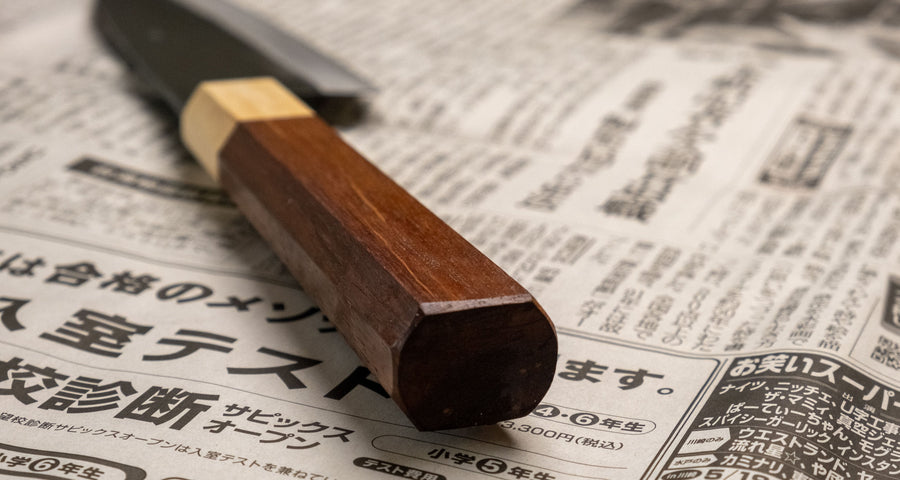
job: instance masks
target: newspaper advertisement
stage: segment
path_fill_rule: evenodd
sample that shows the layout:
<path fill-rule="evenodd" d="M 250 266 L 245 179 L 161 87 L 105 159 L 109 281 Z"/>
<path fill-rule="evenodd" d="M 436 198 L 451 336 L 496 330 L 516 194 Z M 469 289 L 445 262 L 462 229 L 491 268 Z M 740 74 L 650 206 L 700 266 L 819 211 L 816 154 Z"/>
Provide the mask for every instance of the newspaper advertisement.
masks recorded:
<path fill-rule="evenodd" d="M 177 120 L 107 50 L 91 25 L 92 2 L 79 0 L 0 0 L 0 389 L 0 478 L 164 480 L 230 478 L 347 480 L 351 479 L 886 480 L 900 477 L 900 33 L 900 5 L 893 1 L 703 2 L 586 0 L 445 2 L 401 1 L 338 2 L 234 1 L 339 60 L 374 84 L 365 121 L 341 129 L 342 137 L 531 291 L 556 324 L 560 348 L 556 374 L 548 395 L 530 415 L 489 426 L 434 432 L 418 432 L 220 189 L 179 145 Z"/>

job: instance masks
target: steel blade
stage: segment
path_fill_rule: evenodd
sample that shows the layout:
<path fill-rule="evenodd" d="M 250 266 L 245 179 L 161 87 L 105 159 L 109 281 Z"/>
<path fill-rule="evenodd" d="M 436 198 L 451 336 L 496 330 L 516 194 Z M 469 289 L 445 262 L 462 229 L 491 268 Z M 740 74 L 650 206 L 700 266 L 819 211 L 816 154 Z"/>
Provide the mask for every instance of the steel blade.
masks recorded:
<path fill-rule="evenodd" d="M 229 3 L 206 0 L 98 0 L 95 12 L 95 23 L 108 42 L 125 60 L 140 78 L 150 85 L 178 113 L 196 86 L 200 81 L 257 76 L 273 76 L 315 108 L 325 101 L 351 99 L 373 89 L 367 83 L 342 66 L 318 52 L 299 39 L 289 35 L 256 16 Z"/>

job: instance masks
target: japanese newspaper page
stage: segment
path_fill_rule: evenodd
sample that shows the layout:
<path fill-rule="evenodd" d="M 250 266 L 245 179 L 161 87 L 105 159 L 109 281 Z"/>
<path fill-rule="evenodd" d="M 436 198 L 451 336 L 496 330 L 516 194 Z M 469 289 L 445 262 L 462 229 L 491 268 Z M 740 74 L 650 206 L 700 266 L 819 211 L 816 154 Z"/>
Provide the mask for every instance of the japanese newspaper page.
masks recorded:
<path fill-rule="evenodd" d="M 228 199 L 179 145 L 176 120 L 107 51 L 90 24 L 91 2 L 79 0 L 0 0 L 0 477 L 77 480 L 200 479 L 629 480 L 884 480 L 900 478 L 900 20 L 897 1 L 639 1 L 591 0 L 468 1 L 376 0 L 361 2 L 242 0 L 238 3 L 334 57 L 374 84 L 365 121 L 342 130 L 342 136 L 530 290 L 557 325 L 560 349 L 554 384 L 531 415 L 492 426 L 424 433 L 412 427 L 313 302 L 308 299 Z"/>

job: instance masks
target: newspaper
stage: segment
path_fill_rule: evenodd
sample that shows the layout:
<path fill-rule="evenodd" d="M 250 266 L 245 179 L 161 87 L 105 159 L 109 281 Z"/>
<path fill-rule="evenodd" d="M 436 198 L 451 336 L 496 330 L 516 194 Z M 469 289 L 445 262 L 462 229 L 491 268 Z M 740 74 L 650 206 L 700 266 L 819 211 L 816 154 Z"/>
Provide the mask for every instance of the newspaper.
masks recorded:
<path fill-rule="evenodd" d="M 62 479 L 449 479 L 871 480 L 900 478 L 900 66 L 897 62 L 900 4 L 884 1 L 707 2 L 554 0 L 453 2 L 397 1 L 338 2 L 247 0 L 238 2 L 345 63 L 377 86 L 366 121 L 341 131 L 347 140 L 533 292 L 558 327 L 560 352 L 554 384 L 532 414 L 493 426 L 425 433 L 415 430 L 215 184 L 197 167 L 178 143 L 176 122 L 103 47 L 89 25 L 90 2 L 70 0 L 0 1 L 0 392 L 0 477 Z"/>

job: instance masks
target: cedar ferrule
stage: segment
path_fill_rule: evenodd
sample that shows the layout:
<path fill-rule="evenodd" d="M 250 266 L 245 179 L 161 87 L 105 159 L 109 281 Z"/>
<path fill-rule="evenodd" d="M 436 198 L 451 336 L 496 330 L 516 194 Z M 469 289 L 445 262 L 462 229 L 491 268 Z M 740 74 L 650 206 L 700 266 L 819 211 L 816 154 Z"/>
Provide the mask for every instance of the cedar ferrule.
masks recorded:
<path fill-rule="evenodd" d="M 289 91 L 279 82 L 271 77 L 254 77 L 250 78 L 209 81 L 200 83 L 189 98 L 181 114 L 181 136 L 184 143 L 210 175 L 218 181 L 219 175 L 218 155 L 237 124 L 241 122 L 315 116 L 315 112 Z"/>

